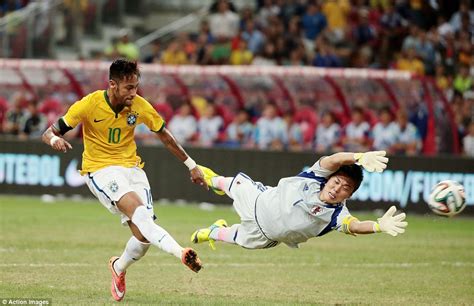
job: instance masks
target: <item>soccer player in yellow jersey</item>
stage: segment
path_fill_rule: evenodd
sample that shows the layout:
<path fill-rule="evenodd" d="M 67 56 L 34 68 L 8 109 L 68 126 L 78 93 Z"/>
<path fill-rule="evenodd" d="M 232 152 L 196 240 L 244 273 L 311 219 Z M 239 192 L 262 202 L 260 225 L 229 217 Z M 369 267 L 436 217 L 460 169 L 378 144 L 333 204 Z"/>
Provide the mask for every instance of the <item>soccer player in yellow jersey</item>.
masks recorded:
<path fill-rule="evenodd" d="M 84 149 L 81 173 L 84 177 L 90 190 L 109 211 L 121 216 L 122 224 L 128 224 L 132 234 L 121 257 L 112 257 L 108 263 L 112 274 L 111 293 L 114 299 L 118 301 L 123 299 L 125 292 L 125 270 L 134 262 L 144 256 L 151 244 L 177 257 L 194 272 L 201 270 L 201 263 L 194 249 L 181 247 L 166 230 L 155 223 L 150 186 L 145 173 L 142 169 L 143 164 L 136 152 L 137 148 L 134 139 L 134 130 L 137 125 L 143 123 L 153 131 L 168 149 L 172 153 L 188 167 L 192 181 L 206 188 L 202 172 L 166 128 L 163 119 L 146 100 L 137 94 L 140 75 L 137 63 L 119 59 L 111 64 L 109 72 L 109 85 L 107 90 L 101 90 L 91 93 L 72 105 L 64 116 L 44 132 L 42 140 L 56 150 L 65 152 L 73 148 L 62 136 L 82 122 Z"/>

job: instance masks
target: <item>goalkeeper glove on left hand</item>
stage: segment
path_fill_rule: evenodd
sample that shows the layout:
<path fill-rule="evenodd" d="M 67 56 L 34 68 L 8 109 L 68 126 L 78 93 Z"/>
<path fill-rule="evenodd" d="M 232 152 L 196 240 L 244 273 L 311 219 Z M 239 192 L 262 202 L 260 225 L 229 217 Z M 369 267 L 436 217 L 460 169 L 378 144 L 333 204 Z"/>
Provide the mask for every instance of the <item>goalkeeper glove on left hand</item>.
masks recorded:
<path fill-rule="evenodd" d="M 392 205 L 382 217 L 377 219 L 378 223 L 374 223 L 374 232 L 383 232 L 393 236 L 404 233 L 406 228 L 408 224 L 406 221 L 402 221 L 406 218 L 406 214 L 402 213 L 394 216 L 395 211 L 396 213 L 396 207 Z"/>
<path fill-rule="evenodd" d="M 371 151 L 364 153 L 354 153 L 354 158 L 357 164 L 361 165 L 365 169 L 370 172 L 382 172 L 386 168 L 389 158 L 385 157 L 386 153 L 385 151 Z"/>

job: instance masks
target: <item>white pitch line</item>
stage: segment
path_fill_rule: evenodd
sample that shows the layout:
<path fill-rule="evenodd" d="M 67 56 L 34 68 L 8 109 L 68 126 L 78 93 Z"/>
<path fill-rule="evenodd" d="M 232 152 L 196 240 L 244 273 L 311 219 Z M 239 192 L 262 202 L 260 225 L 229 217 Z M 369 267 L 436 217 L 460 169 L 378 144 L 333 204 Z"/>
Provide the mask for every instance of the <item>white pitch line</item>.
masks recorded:
<path fill-rule="evenodd" d="M 328 264 L 314 263 L 310 264 L 306 263 L 286 263 L 288 264 L 280 263 L 207 263 L 203 266 L 210 267 L 235 267 L 239 268 L 244 267 L 293 267 L 297 266 L 304 267 L 313 266 L 318 267 L 322 266 L 327 267 L 364 268 L 407 268 L 422 267 L 439 266 L 464 267 L 474 267 L 474 262 L 444 262 L 430 263 L 426 262 L 412 263 L 361 263 L 353 264 L 349 263 L 333 264 Z M 100 267 L 106 264 L 100 264 L 78 263 L 71 262 L 69 263 L 0 263 L 0 267 L 36 267 L 40 268 L 45 267 Z M 145 265 L 147 266 L 165 267 L 182 265 L 179 263 L 174 264 L 166 263 L 150 263 Z"/>

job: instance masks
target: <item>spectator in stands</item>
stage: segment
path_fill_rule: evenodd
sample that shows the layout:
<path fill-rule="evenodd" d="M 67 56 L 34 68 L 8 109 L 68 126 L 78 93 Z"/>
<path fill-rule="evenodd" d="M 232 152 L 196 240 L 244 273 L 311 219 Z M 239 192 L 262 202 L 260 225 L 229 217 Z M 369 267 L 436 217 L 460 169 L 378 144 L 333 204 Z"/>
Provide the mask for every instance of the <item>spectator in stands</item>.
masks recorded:
<path fill-rule="evenodd" d="M 352 34 L 357 46 L 372 45 L 377 36 L 377 33 L 375 27 L 369 23 L 368 16 L 369 13 L 367 9 L 359 9 L 358 15 L 359 17 L 359 23 L 355 27 Z"/>
<path fill-rule="evenodd" d="M 409 34 L 404 38 L 402 46 L 402 50 L 405 51 L 411 48 L 417 50 L 421 44 L 420 39 L 419 33 L 423 31 L 416 25 L 412 23 L 409 28 Z"/>
<path fill-rule="evenodd" d="M 140 55 L 139 50 L 136 44 L 130 41 L 130 30 L 126 29 L 122 29 L 119 34 L 119 40 L 117 43 L 116 47 L 121 57 L 123 57 L 132 60 L 138 60 Z"/>
<path fill-rule="evenodd" d="M 47 120 L 45 116 L 39 112 L 36 101 L 32 101 L 28 106 L 28 115 L 26 116 L 26 120 L 23 129 L 20 134 L 21 139 L 33 138 L 37 138 L 37 139 L 41 138 L 42 134 L 47 128 Z"/>
<path fill-rule="evenodd" d="M 152 43 L 151 48 L 151 53 L 144 58 L 144 62 L 147 63 L 160 63 L 162 54 L 161 45 L 160 41 L 158 40 L 156 40 Z"/>
<path fill-rule="evenodd" d="M 463 152 L 466 156 L 473 157 L 474 159 L 474 120 L 472 121 L 471 121 L 468 127 L 468 131 L 467 135 L 463 138 Z"/>
<path fill-rule="evenodd" d="M 246 24 L 245 30 L 242 34 L 242 38 L 247 42 L 248 49 L 253 53 L 251 54 L 256 54 L 260 52 L 263 48 L 265 41 L 265 37 L 263 33 L 258 29 L 256 28 L 255 23 L 253 20 L 248 20 Z"/>
<path fill-rule="evenodd" d="M 172 133 L 178 142 L 183 144 L 191 142 L 195 136 L 197 132 L 197 123 L 196 119 L 192 114 L 192 110 L 190 105 L 185 103 L 179 108 L 177 113 L 174 115 L 169 124 L 169 128 Z"/>
<path fill-rule="evenodd" d="M 461 0 L 459 5 L 459 9 L 456 13 L 451 16 L 450 23 L 452 27 L 455 32 L 459 31 L 462 27 L 462 19 L 463 15 L 467 16 L 467 18 L 469 21 L 471 26 L 474 26 L 474 9 L 473 11 L 471 6 L 470 8 L 469 0 Z"/>
<path fill-rule="evenodd" d="M 323 3 L 322 10 L 323 14 L 327 17 L 328 31 L 328 35 L 329 39 L 333 44 L 337 44 L 341 42 L 345 39 L 347 28 L 347 20 L 351 9 L 351 5 L 349 0 L 328 0 Z"/>
<path fill-rule="evenodd" d="M 253 140 L 259 149 L 264 149 L 281 150 L 284 148 L 284 144 L 287 138 L 285 124 L 282 118 L 277 115 L 277 110 L 275 106 L 271 104 L 265 104 L 262 115 L 257 121 L 256 126 L 254 133 Z"/>
<path fill-rule="evenodd" d="M 471 89 L 473 85 L 473 79 L 469 74 L 469 69 L 468 67 L 463 65 L 459 67 L 459 71 L 454 80 L 454 81 L 453 85 L 455 90 L 461 93 L 461 94 Z"/>
<path fill-rule="evenodd" d="M 198 145 L 205 147 L 210 147 L 217 143 L 219 139 L 219 133 L 222 131 L 224 122 L 222 118 L 216 114 L 216 110 L 214 104 L 207 104 L 207 105 L 202 115 L 198 121 Z"/>
<path fill-rule="evenodd" d="M 175 40 L 170 43 L 163 53 L 161 57 L 161 63 L 165 65 L 183 65 L 188 63 L 187 55 L 186 54 L 182 45 L 176 38 Z"/>
<path fill-rule="evenodd" d="M 200 22 L 200 26 L 198 36 L 203 36 L 204 38 L 204 42 L 207 43 L 214 43 L 215 39 L 215 38 L 211 32 L 210 28 L 209 21 L 205 19 L 204 19 Z"/>
<path fill-rule="evenodd" d="M 197 39 L 196 53 L 195 55 L 191 60 L 192 64 L 204 65 L 208 65 L 213 64 L 212 54 L 213 52 L 213 44 L 207 41 L 208 39 L 206 35 L 200 34 Z"/>
<path fill-rule="evenodd" d="M 305 56 L 312 57 L 313 53 L 311 49 L 307 49 L 302 37 L 301 20 L 300 16 L 296 16 L 291 18 L 289 22 L 286 30 L 283 35 L 283 40 L 284 38 L 286 48 L 289 50 L 293 50 L 302 47 L 306 53 Z"/>
<path fill-rule="evenodd" d="M 396 136 L 396 141 L 391 147 L 390 152 L 395 154 L 412 155 L 416 154 L 420 151 L 421 147 L 421 143 L 420 136 L 416 128 L 412 123 L 408 121 L 408 115 L 406 111 L 402 109 L 398 109 L 396 121 L 394 124 L 394 132 Z"/>
<path fill-rule="evenodd" d="M 381 32 L 380 36 L 382 40 L 380 54 L 381 58 L 380 60 L 382 67 L 385 67 L 392 56 L 394 52 L 400 50 L 405 31 L 405 28 L 407 24 L 406 20 L 396 11 L 392 3 L 388 3 L 384 8 L 384 13 L 381 17 L 380 21 L 381 27 Z"/>
<path fill-rule="evenodd" d="M 369 123 L 364 120 L 364 110 L 360 107 L 354 107 L 352 111 L 351 121 L 344 129 L 342 140 L 342 144 L 345 151 L 360 152 L 369 150 L 369 139 L 370 127 Z"/>
<path fill-rule="evenodd" d="M 412 103 L 408 103 L 407 106 L 409 121 L 415 126 L 419 136 L 421 140 L 425 140 L 428 130 L 428 112 L 427 105 L 422 101 L 417 101 Z"/>
<path fill-rule="evenodd" d="M 469 66 L 471 62 L 471 58 L 474 57 L 472 49 L 474 38 L 474 32 L 470 35 L 466 32 L 461 32 L 462 33 L 459 33 L 458 45 L 457 49 L 458 51 L 457 57 L 458 65 L 461 66 Z M 473 36 L 472 41 L 471 40 L 471 36 L 472 38 Z"/>
<path fill-rule="evenodd" d="M 254 132 L 254 126 L 250 123 L 249 119 L 249 115 L 247 111 L 241 108 L 238 112 L 233 121 L 229 125 L 226 130 L 226 142 L 228 146 L 235 147 L 245 147 L 249 145 L 252 140 L 252 136 Z"/>
<path fill-rule="evenodd" d="M 436 65 L 435 70 L 435 78 L 436 84 L 440 90 L 442 90 L 446 95 L 447 90 L 451 87 L 450 84 L 450 82 L 445 72 L 445 67 L 440 63 Z"/>
<path fill-rule="evenodd" d="M 219 0 L 217 3 L 217 12 L 212 13 L 209 18 L 210 31 L 213 37 L 214 37 L 220 42 L 224 42 L 228 41 L 232 38 L 238 34 L 239 26 L 239 15 L 230 10 L 229 3 L 227 0 Z"/>
<path fill-rule="evenodd" d="M 5 134 L 18 135 L 23 131 L 27 115 L 24 110 L 25 98 L 23 94 L 19 93 L 13 96 L 13 109 L 7 112 L 5 124 L 3 130 Z"/>
<path fill-rule="evenodd" d="M 333 152 L 339 150 L 339 144 L 341 137 L 341 129 L 340 125 L 336 121 L 335 115 L 331 112 L 327 111 L 322 116 L 321 121 L 316 130 L 316 140 L 315 144 L 316 148 L 316 152 L 320 153 L 324 153 Z"/>
<path fill-rule="evenodd" d="M 335 67 L 342 67 L 342 61 L 334 51 L 334 48 L 324 39 L 318 39 L 318 43 L 316 45 L 316 52 L 315 56 L 312 61 L 312 65 L 318 67 L 328 67 L 326 68 Z"/>
<path fill-rule="evenodd" d="M 425 71 L 424 66 L 422 61 L 417 58 L 417 56 L 416 52 L 414 48 L 408 48 L 407 50 L 402 52 L 402 54 L 398 60 L 397 59 L 396 65 L 397 69 L 411 72 L 415 74 L 422 75 L 424 75 Z"/>
<path fill-rule="evenodd" d="M 395 129 L 395 124 L 392 120 L 392 114 L 389 107 L 384 107 L 379 111 L 379 115 L 380 121 L 374 127 L 372 131 L 373 145 L 373 150 L 385 150 L 389 153 L 393 144 L 395 144 L 397 140 L 397 135 Z"/>
<path fill-rule="evenodd" d="M 303 46 L 294 49 L 290 51 L 289 59 L 284 61 L 282 65 L 293 66 L 305 66 L 307 61 L 306 58 L 304 48 Z"/>
<path fill-rule="evenodd" d="M 424 70 L 425 74 L 432 75 L 434 74 L 434 70 L 436 57 L 436 52 L 435 47 L 433 43 L 433 34 L 428 32 L 423 31 L 419 31 L 419 44 L 416 48 L 416 52 L 423 62 L 424 66 Z"/>
<path fill-rule="evenodd" d="M 263 0 L 263 5 L 259 10 L 257 18 L 260 25 L 264 27 L 268 27 L 269 25 L 269 19 L 270 19 L 279 15 L 280 11 L 280 7 L 274 4 L 272 0 Z"/>
<path fill-rule="evenodd" d="M 286 148 L 291 151 L 300 151 L 303 149 L 304 143 L 302 128 L 300 124 L 294 120 L 294 115 L 291 111 L 284 114 L 283 119 L 284 120 L 287 132 Z"/>
<path fill-rule="evenodd" d="M 252 65 L 261 66 L 273 66 L 277 65 L 277 63 L 275 57 L 275 45 L 271 42 L 267 41 L 264 46 L 263 51 L 255 56 L 252 62 Z"/>
<path fill-rule="evenodd" d="M 307 42 L 307 46 L 313 46 L 313 43 L 318 36 L 323 32 L 327 25 L 327 20 L 325 15 L 321 13 L 320 5 L 314 2 L 315 1 L 310 1 L 307 6 L 306 12 L 303 16 L 301 22 L 302 20 L 302 26 L 304 34 L 304 38 L 305 38 Z"/>
<path fill-rule="evenodd" d="M 251 64 L 253 59 L 253 55 L 251 51 L 247 49 L 247 42 L 244 40 L 240 40 L 238 44 L 238 48 L 232 51 L 230 56 L 230 60 L 229 61 L 231 65 L 249 65 Z"/>

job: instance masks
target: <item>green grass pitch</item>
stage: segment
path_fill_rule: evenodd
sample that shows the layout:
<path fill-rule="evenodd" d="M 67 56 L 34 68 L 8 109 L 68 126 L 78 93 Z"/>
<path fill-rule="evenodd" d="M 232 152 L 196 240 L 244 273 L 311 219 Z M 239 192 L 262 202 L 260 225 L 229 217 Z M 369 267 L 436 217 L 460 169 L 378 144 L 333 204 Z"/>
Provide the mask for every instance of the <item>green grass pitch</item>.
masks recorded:
<path fill-rule="evenodd" d="M 376 305 L 472 305 L 474 301 L 474 219 L 462 217 L 448 219 L 432 216 L 409 215 L 407 219 L 409 224 L 406 234 L 396 238 L 383 234 L 353 237 L 334 232 L 301 245 L 300 249 L 291 249 L 283 245 L 267 250 L 246 250 L 239 247 L 217 243 L 217 250 L 213 251 L 205 244 L 195 246 L 204 264 L 204 269 L 198 274 L 191 272 L 175 258 L 153 247 L 140 262 L 130 267 L 127 274 L 127 294 L 122 304 L 237 305 L 367 304 Z M 120 255 L 130 235 L 128 228 L 121 226 L 118 217 L 110 214 L 95 199 L 76 202 L 68 200 L 45 204 L 36 197 L 20 197 L 0 196 L 0 298 L 49 298 L 54 305 L 76 304 L 87 305 L 114 304 L 109 292 L 110 277 L 106 262 L 113 255 Z M 212 211 L 200 210 L 197 205 L 160 205 L 156 203 L 155 208 L 159 224 L 165 228 L 184 246 L 189 245 L 190 234 L 197 228 L 207 226 L 219 218 L 226 218 L 229 223 L 238 222 L 237 215 L 228 207 L 218 207 Z M 374 219 L 373 215 L 354 214 L 359 217 Z"/>

